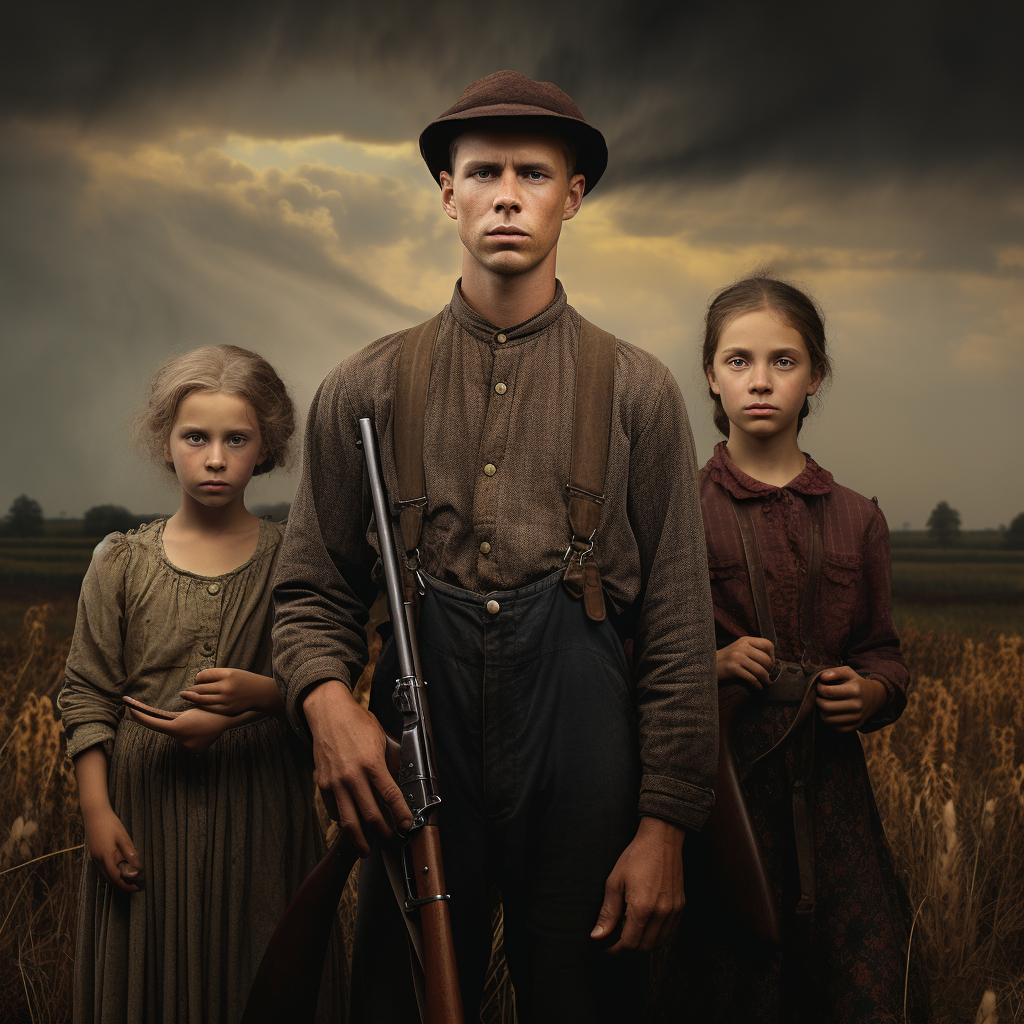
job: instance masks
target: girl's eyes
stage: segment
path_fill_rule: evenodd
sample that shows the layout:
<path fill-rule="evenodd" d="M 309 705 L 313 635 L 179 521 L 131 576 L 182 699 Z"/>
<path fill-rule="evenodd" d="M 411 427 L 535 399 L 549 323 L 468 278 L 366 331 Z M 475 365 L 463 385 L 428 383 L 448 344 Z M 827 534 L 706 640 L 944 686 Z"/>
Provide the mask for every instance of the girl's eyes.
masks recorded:
<path fill-rule="evenodd" d="M 188 443 L 197 445 L 204 443 L 206 439 L 203 434 L 195 433 L 185 435 L 185 439 Z M 235 435 L 227 438 L 228 444 L 235 446 L 241 446 L 246 443 L 247 438 L 241 435 Z"/>
<path fill-rule="evenodd" d="M 787 357 L 782 357 L 777 361 L 777 365 L 783 367 L 787 367 L 795 365 L 793 361 Z"/>
<path fill-rule="evenodd" d="M 734 357 L 726 361 L 728 365 L 736 367 L 741 367 L 746 365 L 746 361 L 739 357 Z"/>

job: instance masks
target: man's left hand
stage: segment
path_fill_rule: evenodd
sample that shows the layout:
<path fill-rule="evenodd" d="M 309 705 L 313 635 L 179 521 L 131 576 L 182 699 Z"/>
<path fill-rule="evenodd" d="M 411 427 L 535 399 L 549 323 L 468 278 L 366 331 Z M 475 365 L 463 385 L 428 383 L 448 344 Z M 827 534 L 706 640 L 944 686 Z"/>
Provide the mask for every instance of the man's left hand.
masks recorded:
<path fill-rule="evenodd" d="M 675 932 L 685 903 L 682 860 L 683 830 L 659 819 L 644 817 L 641 821 L 636 837 L 619 858 L 606 883 L 604 902 L 591 938 L 600 939 L 609 936 L 623 918 L 621 937 L 607 952 L 614 954 L 626 949 L 638 948 L 645 952 L 668 941 Z"/>

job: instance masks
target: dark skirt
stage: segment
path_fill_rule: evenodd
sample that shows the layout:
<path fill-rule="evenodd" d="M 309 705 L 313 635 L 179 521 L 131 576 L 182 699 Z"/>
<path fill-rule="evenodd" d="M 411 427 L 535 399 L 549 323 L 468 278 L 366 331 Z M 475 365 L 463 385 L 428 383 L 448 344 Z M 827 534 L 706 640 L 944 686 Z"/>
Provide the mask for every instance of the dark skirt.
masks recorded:
<path fill-rule="evenodd" d="M 744 938 L 715 896 L 718 882 L 702 854 L 701 836 L 689 837 L 686 912 L 674 942 L 656 963 L 651 1019 L 660 1022 L 770 1022 L 780 1024 L 842 1024 L 903 1021 L 906 988 L 906 1021 L 929 1021 L 927 992 L 912 962 L 907 984 L 907 950 L 912 914 L 906 893 L 897 876 L 870 784 L 859 735 L 835 731 L 818 720 L 814 762 L 813 841 L 817 880 L 817 901 L 811 938 L 796 925 L 795 908 L 799 894 L 791 806 L 792 749 L 757 767 L 747 781 L 748 802 L 761 842 L 782 920 L 784 941 L 780 949 Z M 781 737 L 794 712 L 790 707 L 757 705 L 736 725 L 735 747 L 742 768 Z"/>

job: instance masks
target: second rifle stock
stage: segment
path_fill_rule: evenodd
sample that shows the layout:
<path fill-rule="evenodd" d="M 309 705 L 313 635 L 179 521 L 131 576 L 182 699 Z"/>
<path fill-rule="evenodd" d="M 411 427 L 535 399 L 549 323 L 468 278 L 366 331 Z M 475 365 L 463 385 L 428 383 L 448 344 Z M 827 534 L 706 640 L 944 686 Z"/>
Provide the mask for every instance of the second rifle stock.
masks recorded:
<path fill-rule="evenodd" d="M 706 827 L 720 898 L 734 920 L 745 932 L 774 945 L 782 942 L 780 917 L 763 852 L 748 809 L 732 738 L 733 726 L 741 710 L 750 698 L 749 688 L 741 684 L 730 684 L 719 687 L 719 763 L 714 806 Z"/>

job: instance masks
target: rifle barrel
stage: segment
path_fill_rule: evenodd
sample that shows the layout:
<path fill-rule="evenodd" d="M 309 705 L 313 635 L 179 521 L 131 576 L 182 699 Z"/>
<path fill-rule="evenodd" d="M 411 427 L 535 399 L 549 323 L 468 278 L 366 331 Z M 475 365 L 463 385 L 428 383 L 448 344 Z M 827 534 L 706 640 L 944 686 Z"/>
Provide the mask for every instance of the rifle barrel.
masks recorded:
<path fill-rule="evenodd" d="M 373 421 L 369 418 L 363 417 L 358 420 L 372 495 L 380 556 L 384 569 L 400 671 L 403 677 L 414 677 L 416 673 L 413 659 L 411 638 L 400 585 L 401 575 L 391 525 L 391 519 L 383 479 L 376 434 Z"/>

